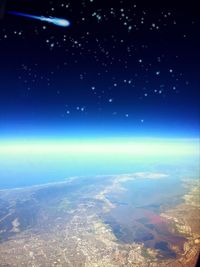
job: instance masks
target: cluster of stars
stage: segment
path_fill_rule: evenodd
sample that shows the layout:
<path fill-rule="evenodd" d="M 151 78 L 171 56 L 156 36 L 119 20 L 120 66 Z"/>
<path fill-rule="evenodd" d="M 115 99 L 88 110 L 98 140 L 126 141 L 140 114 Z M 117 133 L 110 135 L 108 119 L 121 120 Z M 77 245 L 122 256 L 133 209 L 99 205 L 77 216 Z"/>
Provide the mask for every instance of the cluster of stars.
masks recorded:
<path fill-rule="evenodd" d="M 73 107 L 70 108 L 62 103 L 65 112 L 68 116 L 75 112 L 89 114 L 90 110 L 104 113 L 106 111 L 113 116 L 123 116 L 128 119 L 132 117 L 126 106 L 126 101 L 135 103 L 160 98 L 164 98 L 181 93 L 181 87 L 189 86 L 190 82 L 181 67 L 181 56 L 178 49 L 172 51 L 170 38 L 174 37 L 173 32 L 177 32 L 179 43 L 191 37 L 188 32 L 181 28 L 181 22 L 176 14 L 176 9 L 159 8 L 154 15 L 149 7 L 141 7 L 137 1 L 119 1 L 119 3 L 105 3 L 101 5 L 94 0 L 82 0 L 77 8 L 77 3 L 70 1 L 59 3 L 50 0 L 45 8 L 45 16 L 58 17 L 58 13 L 64 18 L 71 20 L 72 24 L 68 29 L 56 29 L 51 25 L 43 24 L 30 25 L 29 21 L 20 26 L 10 22 L 9 27 L 3 26 L 0 33 L 0 41 L 8 42 L 17 40 L 21 40 L 22 44 L 26 46 L 27 40 L 31 38 L 36 44 L 40 56 L 30 61 L 19 60 L 18 79 L 28 92 L 26 96 L 30 97 L 32 91 L 42 88 L 55 93 L 56 97 L 70 102 L 70 90 L 77 90 L 77 103 L 73 98 Z M 84 105 L 80 106 L 79 96 L 84 89 Z M 46 61 L 47 69 L 41 68 L 42 59 Z M 195 26 L 196 21 L 192 20 L 190 27 Z M 141 118 L 140 122 L 144 123 L 145 119 Z M 64 78 L 60 81 L 61 77 L 60 72 Z M 89 108 L 92 102 L 92 109 Z"/>

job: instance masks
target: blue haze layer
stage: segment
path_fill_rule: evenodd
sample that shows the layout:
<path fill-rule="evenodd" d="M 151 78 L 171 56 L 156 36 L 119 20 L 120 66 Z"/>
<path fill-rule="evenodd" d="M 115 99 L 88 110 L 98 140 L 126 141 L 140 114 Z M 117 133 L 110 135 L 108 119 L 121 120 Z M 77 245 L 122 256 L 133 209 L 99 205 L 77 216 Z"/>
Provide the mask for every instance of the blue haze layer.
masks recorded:
<path fill-rule="evenodd" d="M 48 153 L 39 151 L 34 153 L 29 153 L 29 151 L 23 153 L 19 151 L 14 153 L 11 152 L 7 153 L 0 151 L 0 189 L 5 188 L 11 188 L 27 186 L 60 181 L 72 176 L 89 176 L 100 175 L 119 174 L 145 171 L 146 172 L 152 171 L 171 172 L 172 176 L 178 170 L 179 174 L 197 176 L 199 167 L 199 153 L 189 154 L 177 154 L 173 155 L 165 154 L 165 151 L 161 151 L 156 155 L 150 152 L 137 155 L 137 153 L 129 154 L 129 153 L 119 151 L 108 154 L 106 150 L 105 153 L 101 153 L 93 151 L 92 153 L 86 153 L 77 151 L 77 153 L 68 153 L 50 152 Z M 187 140 L 177 140 L 177 143 L 187 143 Z M 152 142 L 157 142 L 160 140 L 155 138 Z M 12 142 L 7 142 L 7 144 L 12 147 Z M 195 144 L 198 146 L 198 140 L 194 140 Z M 109 144 L 109 140 L 105 141 Z"/>

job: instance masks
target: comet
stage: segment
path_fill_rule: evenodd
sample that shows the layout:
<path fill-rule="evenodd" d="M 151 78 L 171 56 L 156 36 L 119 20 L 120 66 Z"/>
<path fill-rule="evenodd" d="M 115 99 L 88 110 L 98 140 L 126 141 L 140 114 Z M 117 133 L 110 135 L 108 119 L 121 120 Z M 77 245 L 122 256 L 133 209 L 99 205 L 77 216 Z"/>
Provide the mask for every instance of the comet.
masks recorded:
<path fill-rule="evenodd" d="M 54 17 L 37 16 L 24 13 L 13 11 L 9 11 L 8 13 L 13 15 L 25 17 L 32 19 L 34 19 L 42 21 L 53 24 L 57 26 L 64 27 L 68 27 L 70 26 L 70 22 L 66 19 Z"/>

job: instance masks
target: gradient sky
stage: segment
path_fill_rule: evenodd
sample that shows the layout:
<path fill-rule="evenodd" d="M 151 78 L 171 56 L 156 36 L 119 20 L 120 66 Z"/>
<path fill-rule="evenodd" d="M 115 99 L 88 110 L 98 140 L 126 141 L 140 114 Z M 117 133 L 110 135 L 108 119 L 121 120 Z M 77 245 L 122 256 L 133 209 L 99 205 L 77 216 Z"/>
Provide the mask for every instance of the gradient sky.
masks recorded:
<path fill-rule="evenodd" d="M 175 1 L 134 1 L 130 0 L 112 1 L 97 0 L 41 1 L 17 0 L 19 1 L 6 1 L 5 12 L 1 11 L 0 26 L 0 137 L 21 138 L 55 136 L 114 136 L 167 136 L 194 137 L 199 135 L 199 116 L 198 103 L 200 96 L 199 86 L 200 82 L 200 66 L 199 11 L 196 0 L 186 4 Z M 43 22 L 8 14 L 10 10 L 40 16 L 50 16 L 68 19 L 71 23 L 70 27 L 64 28 Z"/>

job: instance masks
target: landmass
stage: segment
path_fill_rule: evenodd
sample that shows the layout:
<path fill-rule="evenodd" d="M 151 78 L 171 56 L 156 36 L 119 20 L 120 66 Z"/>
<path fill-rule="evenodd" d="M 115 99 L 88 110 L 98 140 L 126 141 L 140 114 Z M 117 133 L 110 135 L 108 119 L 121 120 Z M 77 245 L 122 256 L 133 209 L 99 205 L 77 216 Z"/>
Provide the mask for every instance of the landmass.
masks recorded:
<path fill-rule="evenodd" d="M 7 190 L 0 190 L 0 267 L 20 266 L 49 267 L 53 266 L 62 267 L 66 266 L 107 267 L 117 266 L 138 267 L 195 267 L 200 250 L 200 187 L 198 179 L 184 178 L 180 180 L 181 189 L 173 192 L 159 193 L 159 188 L 170 185 L 170 178 L 168 174 L 162 173 L 150 173 L 141 172 L 131 174 L 108 176 L 84 177 L 75 177 L 63 182 L 26 188 Z M 137 186 L 141 193 L 137 195 Z"/>

